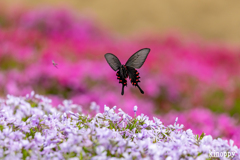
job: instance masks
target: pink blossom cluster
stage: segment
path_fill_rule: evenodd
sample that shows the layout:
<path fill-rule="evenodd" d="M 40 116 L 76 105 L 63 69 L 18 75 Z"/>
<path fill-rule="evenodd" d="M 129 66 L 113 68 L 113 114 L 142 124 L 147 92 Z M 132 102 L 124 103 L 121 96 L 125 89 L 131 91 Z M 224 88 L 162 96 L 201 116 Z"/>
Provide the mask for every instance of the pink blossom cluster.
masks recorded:
<path fill-rule="evenodd" d="M 133 117 L 132 106 L 137 105 L 139 112 L 150 116 L 158 113 L 165 114 L 173 109 L 178 110 L 177 115 L 181 123 L 186 124 L 190 123 L 194 133 L 206 132 L 217 137 L 234 138 L 236 143 L 240 143 L 236 138 L 239 125 L 228 114 L 237 116 L 240 112 L 239 90 L 240 56 L 240 49 L 226 44 L 217 44 L 210 42 L 205 42 L 195 39 L 187 39 L 175 34 L 164 36 L 150 34 L 128 39 L 116 37 L 98 24 L 88 19 L 72 14 L 65 10 L 52 10 L 21 11 L 17 13 L 0 15 L 5 20 L 0 22 L 0 96 L 11 94 L 18 96 L 23 95 L 33 90 L 40 94 L 48 95 L 53 101 L 53 105 L 57 106 L 63 99 L 70 99 L 75 103 L 80 103 L 86 111 L 90 103 L 94 101 L 100 105 L 101 112 L 105 103 L 109 106 L 120 106 Z M 138 70 L 141 78 L 139 84 L 144 91 L 144 96 L 129 83 L 125 91 L 125 95 L 121 97 L 121 86 L 118 82 L 116 74 L 108 65 L 104 57 L 104 53 L 114 53 L 124 64 L 135 51 L 146 47 L 151 48 L 151 52 L 142 68 Z M 203 121 L 193 121 L 195 116 L 208 117 Z M 211 112 L 213 111 L 230 113 L 223 116 Z M 207 108 L 200 111 L 192 108 L 200 106 Z M 58 64 L 58 69 L 52 65 L 52 59 Z"/>

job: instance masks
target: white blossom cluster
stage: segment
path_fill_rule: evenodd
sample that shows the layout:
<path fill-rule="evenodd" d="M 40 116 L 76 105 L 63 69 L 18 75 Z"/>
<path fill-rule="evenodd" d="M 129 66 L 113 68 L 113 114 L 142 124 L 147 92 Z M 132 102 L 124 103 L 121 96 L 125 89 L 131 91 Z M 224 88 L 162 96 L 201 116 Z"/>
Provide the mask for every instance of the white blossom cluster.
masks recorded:
<path fill-rule="evenodd" d="M 32 159 L 58 159 L 85 160 L 89 159 L 94 160 L 106 160 L 104 159 L 114 160 L 118 159 L 127 160 L 144 159 L 142 160 L 160 159 L 174 160 L 177 159 L 199 159 L 197 160 L 216 158 L 217 154 L 219 159 L 240 159 L 240 151 L 238 147 L 233 145 L 233 140 L 228 141 L 220 139 L 214 139 L 209 135 L 203 135 L 199 136 L 192 133 L 191 129 L 183 130 L 184 126 L 177 123 L 178 117 L 173 125 L 164 126 L 160 120 L 154 117 L 152 121 L 146 116 L 142 114 L 133 118 L 120 109 L 115 106 L 112 108 L 105 106 L 103 113 L 98 113 L 93 117 L 83 114 L 81 106 L 73 104 L 71 101 L 64 101 L 62 106 L 54 107 L 51 104 L 51 100 L 43 96 L 37 95 L 33 93 L 24 97 L 16 97 L 9 95 L 4 99 L 0 99 L 0 159 Z M 90 107 L 93 110 L 99 110 L 99 106 L 93 102 Z M 135 106 L 133 112 L 137 113 L 137 107 Z"/>

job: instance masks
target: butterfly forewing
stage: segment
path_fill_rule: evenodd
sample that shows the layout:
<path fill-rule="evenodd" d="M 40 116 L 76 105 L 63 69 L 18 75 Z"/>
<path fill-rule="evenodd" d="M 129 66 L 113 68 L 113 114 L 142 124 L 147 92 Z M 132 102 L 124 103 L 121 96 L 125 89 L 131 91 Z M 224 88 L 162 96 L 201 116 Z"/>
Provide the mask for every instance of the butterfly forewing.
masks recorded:
<path fill-rule="evenodd" d="M 149 48 L 146 48 L 142 49 L 133 54 L 128 60 L 125 65 L 131 67 L 136 68 L 140 68 L 144 63 L 150 51 L 150 49 Z"/>
<path fill-rule="evenodd" d="M 121 64 L 118 58 L 114 55 L 110 53 L 106 53 L 108 54 L 105 54 L 105 58 L 110 66 L 114 71 L 116 71 L 120 68 Z"/>

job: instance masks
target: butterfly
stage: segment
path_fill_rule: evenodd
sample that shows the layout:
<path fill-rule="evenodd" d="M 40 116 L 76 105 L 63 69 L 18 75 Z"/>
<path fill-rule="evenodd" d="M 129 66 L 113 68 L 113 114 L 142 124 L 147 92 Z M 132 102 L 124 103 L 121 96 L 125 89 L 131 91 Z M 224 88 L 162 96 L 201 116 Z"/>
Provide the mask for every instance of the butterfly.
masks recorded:
<path fill-rule="evenodd" d="M 52 60 L 52 64 L 57 68 L 58 68 L 57 65 L 59 65 Z"/>
<path fill-rule="evenodd" d="M 121 95 L 125 94 L 124 93 L 124 87 L 127 86 L 127 80 L 128 76 L 133 86 L 137 86 L 142 94 L 144 94 L 144 92 L 140 87 L 138 84 L 140 81 L 139 82 L 140 76 L 139 78 L 139 73 L 135 68 L 139 69 L 144 63 L 150 51 L 150 49 L 148 48 L 143 48 L 132 55 L 128 60 L 125 65 L 122 65 L 118 58 L 113 54 L 111 53 L 106 53 L 104 56 L 111 68 L 115 71 L 117 71 L 116 76 L 117 74 L 117 79 L 119 79 L 119 83 L 122 83 L 122 90 Z"/>

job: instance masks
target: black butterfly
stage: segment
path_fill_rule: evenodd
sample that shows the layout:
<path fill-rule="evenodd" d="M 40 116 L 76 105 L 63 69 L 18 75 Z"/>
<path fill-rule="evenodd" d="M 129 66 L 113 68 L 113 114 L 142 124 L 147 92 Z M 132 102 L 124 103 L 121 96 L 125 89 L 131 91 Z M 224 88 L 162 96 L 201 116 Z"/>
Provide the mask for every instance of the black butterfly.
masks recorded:
<path fill-rule="evenodd" d="M 105 57 L 108 63 L 113 70 L 116 71 L 118 70 L 117 74 L 117 79 L 119 79 L 119 83 L 122 83 L 122 91 L 121 93 L 123 96 L 124 92 L 124 86 L 127 86 L 127 80 L 128 76 L 133 86 L 137 86 L 142 94 L 144 94 L 144 91 L 139 87 L 138 83 L 140 82 L 139 79 L 139 72 L 134 68 L 141 68 L 141 67 L 145 61 L 150 51 L 150 49 L 149 48 L 145 48 L 143 49 L 142 49 L 133 54 L 128 60 L 125 65 L 122 65 L 119 60 L 116 56 L 110 53 L 105 54 Z"/>

